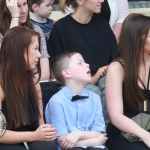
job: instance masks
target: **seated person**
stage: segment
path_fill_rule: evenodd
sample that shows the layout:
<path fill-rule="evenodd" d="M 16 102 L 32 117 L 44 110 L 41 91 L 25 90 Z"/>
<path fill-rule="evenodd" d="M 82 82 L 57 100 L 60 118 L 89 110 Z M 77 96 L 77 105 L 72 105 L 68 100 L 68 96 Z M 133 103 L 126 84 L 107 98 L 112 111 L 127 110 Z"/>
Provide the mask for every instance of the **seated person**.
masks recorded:
<path fill-rule="evenodd" d="M 91 80 L 91 73 L 89 68 L 89 64 L 85 63 L 83 58 L 80 53 L 73 51 L 67 51 L 54 58 L 51 63 L 51 68 L 54 75 L 58 81 L 65 85 L 62 89 L 51 98 L 46 107 L 45 116 L 46 114 L 46 121 L 48 124 L 52 124 L 53 127 L 57 129 L 57 141 L 59 145 L 59 149 L 68 149 L 79 150 L 83 148 L 88 149 L 90 147 L 94 150 L 94 149 L 101 150 L 101 149 L 105 150 L 107 149 L 104 145 L 107 139 L 105 131 L 105 124 L 102 112 L 102 108 L 100 98 L 98 95 L 84 88 L 87 83 Z"/>
<path fill-rule="evenodd" d="M 107 147 L 112 150 L 150 150 L 150 133 L 143 128 L 135 122 L 132 119 L 143 111 L 140 105 L 145 101 L 150 102 L 150 41 L 150 17 L 139 14 L 130 14 L 125 20 L 123 24 L 120 38 L 119 47 L 118 53 L 114 61 L 110 65 L 107 71 L 106 80 L 106 99 L 109 116 L 111 121 L 108 125 L 107 130 L 108 139 L 106 143 Z M 125 138 L 121 136 L 121 132 L 128 133 L 139 139 L 139 141 L 130 142 L 129 138 Z M 144 114 L 150 114 L 150 111 L 145 110 Z M 144 123 L 142 125 L 149 126 Z M 144 119 L 145 122 L 147 121 Z"/>
<path fill-rule="evenodd" d="M 31 29 L 26 27 L 18 26 L 12 28 L 7 31 L 2 41 L 0 53 L 0 115 L 0 124 L 2 125 L 1 114 L 3 113 L 5 117 L 7 122 L 7 127 L 4 129 L 1 125 L 0 132 L 0 150 L 25 150 L 29 147 L 30 150 L 57 150 L 56 144 L 52 142 L 56 137 L 56 129 L 49 125 L 44 123 L 43 116 L 43 108 L 41 96 L 41 91 L 39 83 L 40 75 L 40 63 L 39 61 L 41 56 L 39 44 L 40 40 L 40 34 Z M 39 73 L 39 78 L 36 77 L 32 70 L 37 66 Z"/>

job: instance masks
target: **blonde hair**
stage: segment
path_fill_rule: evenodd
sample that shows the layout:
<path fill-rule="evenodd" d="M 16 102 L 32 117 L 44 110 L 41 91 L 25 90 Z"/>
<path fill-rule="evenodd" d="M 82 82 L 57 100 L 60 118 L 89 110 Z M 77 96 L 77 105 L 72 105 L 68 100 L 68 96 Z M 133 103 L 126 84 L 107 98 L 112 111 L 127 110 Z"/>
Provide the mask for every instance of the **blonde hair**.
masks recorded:
<path fill-rule="evenodd" d="M 65 7 L 68 6 L 69 8 L 70 4 L 72 6 L 74 10 L 78 7 L 77 1 L 75 0 L 60 0 L 59 8 L 64 14 L 65 12 Z"/>

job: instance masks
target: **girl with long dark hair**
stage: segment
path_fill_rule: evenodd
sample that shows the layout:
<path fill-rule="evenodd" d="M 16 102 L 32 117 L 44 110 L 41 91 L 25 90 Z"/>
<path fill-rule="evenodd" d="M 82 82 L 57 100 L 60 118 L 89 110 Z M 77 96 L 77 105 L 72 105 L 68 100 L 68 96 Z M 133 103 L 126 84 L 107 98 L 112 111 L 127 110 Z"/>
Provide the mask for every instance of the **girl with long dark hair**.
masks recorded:
<path fill-rule="evenodd" d="M 0 53 L 0 108 L 5 116 L 7 123 L 7 128 L 5 133 L 0 139 L 0 148 L 1 150 L 5 149 L 10 150 L 8 149 L 15 150 L 26 150 L 22 142 L 27 142 L 29 146 L 30 150 L 35 149 L 40 150 L 42 149 L 47 150 L 49 149 L 54 150 L 58 150 L 54 143 L 50 142 L 54 140 L 56 136 L 56 129 L 52 128 L 52 126 L 44 123 L 42 102 L 41 95 L 41 91 L 39 83 L 40 73 L 40 59 L 41 55 L 39 51 L 40 49 L 40 34 L 28 28 L 19 26 L 10 29 L 6 32 L 2 42 Z M 32 70 L 37 67 L 39 71 L 39 78 L 37 78 Z"/>
<path fill-rule="evenodd" d="M 111 122 L 108 126 L 107 130 L 108 140 L 106 143 L 107 147 L 112 150 L 149 150 L 150 146 L 150 133 L 134 122 L 131 118 L 141 113 L 142 111 L 141 107 L 144 100 L 150 101 L 150 88 L 149 84 L 150 82 L 150 18 L 141 14 L 131 14 L 124 21 L 120 38 L 119 46 L 119 50 L 115 59 L 108 68 L 106 78 L 106 97 L 107 107 Z M 121 132 L 128 133 L 135 136 L 139 138 L 139 141 L 131 142 L 121 136 Z M 150 114 L 150 111 L 145 111 L 146 114 Z"/>

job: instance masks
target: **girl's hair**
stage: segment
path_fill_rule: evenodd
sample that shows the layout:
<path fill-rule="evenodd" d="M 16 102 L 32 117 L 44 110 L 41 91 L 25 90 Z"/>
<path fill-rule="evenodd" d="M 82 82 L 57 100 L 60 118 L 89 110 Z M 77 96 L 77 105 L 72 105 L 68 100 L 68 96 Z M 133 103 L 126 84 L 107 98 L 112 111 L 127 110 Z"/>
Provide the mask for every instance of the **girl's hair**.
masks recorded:
<path fill-rule="evenodd" d="M 29 58 L 26 59 L 28 60 L 27 64 L 24 57 L 25 50 L 27 54 L 28 58 L 28 51 L 29 46 L 33 41 L 35 36 L 39 37 L 38 38 L 39 44 L 40 44 L 40 34 L 26 27 L 19 26 L 17 27 L 11 28 L 11 29 L 7 31 L 2 41 L 2 43 L 0 53 L 0 83 L 4 92 L 7 111 L 8 113 L 8 128 L 10 129 L 17 128 L 21 125 L 25 125 L 29 124 L 30 120 L 30 117 L 28 111 L 28 90 L 31 90 L 32 93 L 34 98 L 37 110 L 39 117 L 38 96 L 35 87 L 35 83 L 33 83 L 33 81 L 34 75 L 33 70 L 27 70 L 29 63 Z M 40 66 L 38 63 L 37 68 L 39 72 L 39 79 L 41 74 L 40 70 Z"/>
<path fill-rule="evenodd" d="M 38 6 L 42 4 L 44 0 L 29 0 L 29 8 L 32 13 L 34 12 L 32 8 L 33 3 L 34 4 L 37 4 Z"/>
<path fill-rule="evenodd" d="M 6 5 L 6 0 L 0 0 L 0 32 L 4 35 L 9 28 L 10 28 L 10 24 L 12 17 L 10 12 Z M 21 25 L 24 26 L 25 26 L 31 29 L 33 29 L 33 26 L 30 22 L 29 11 L 28 14 L 26 22 Z M 29 1 L 31 0 L 27 0 L 27 4 Z"/>
<path fill-rule="evenodd" d="M 72 6 L 74 10 L 78 7 L 78 4 L 76 0 L 60 0 L 59 9 L 63 12 L 65 13 L 65 8 L 66 6 L 70 6 L 71 5 Z"/>
<path fill-rule="evenodd" d="M 120 60 L 123 61 L 124 67 L 124 82 L 123 86 L 124 90 L 124 96 L 126 97 L 127 103 L 132 110 L 135 111 L 139 109 L 139 102 L 140 100 L 144 100 L 144 95 L 143 97 L 142 92 L 138 84 L 139 76 L 139 71 L 140 63 L 141 59 L 142 61 L 145 66 L 144 57 L 144 46 L 146 42 L 147 37 L 150 29 L 150 17 L 145 16 L 141 14 L 130 14 L 125 20 L 123 24 L 121 33 L 120 38 L 119 45 L 119 49 L 117 54 L 115 60 L 116 61 Z"/>

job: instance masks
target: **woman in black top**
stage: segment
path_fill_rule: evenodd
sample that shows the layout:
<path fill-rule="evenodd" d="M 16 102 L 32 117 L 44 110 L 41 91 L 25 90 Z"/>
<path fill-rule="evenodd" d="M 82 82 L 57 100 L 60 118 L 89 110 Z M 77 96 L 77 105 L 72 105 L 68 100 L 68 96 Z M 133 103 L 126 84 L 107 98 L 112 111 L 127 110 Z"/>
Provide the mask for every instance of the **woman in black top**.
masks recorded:
<path fill-rule="evenodd" d="M 26 150 L 27 144 L 24 145 L 23 142 L 27 142 L 30 150 L 34 149 L 41 150 L 41 149 L 48 150 L 57 150 L 56 145 L 49 141 L 53 141 L 56 137 L 56 130 L 49 125 L 45 124 L 43 118 L 43 112 L 41 95 L 41 91 L 38 80 L 32 70 L 37 66 L 40 75 L 40 67 L 39 62 L 41 55 L 39 51 L 40 44 L 40 34 L 32 30 L 25 27 L 18 26 L 10 29 L 6 33 L 3 39 L 0 52 L 0 108 L 5 116 L 7 122 L 7 126 L 5 134 L 0 138 L 0 150 Z M 3 124 L 2 120 L 0 120 L 0 124 Z"/>
<path fill-rule="evenodd" d="M 102 103 L 104 118 L 106 123 L 110 122 L 107 114 L 105 102 L 105 94 L 104 89 L 105 85 L 105 78 L 103 77 L 106 73 L 108 65 L 111 61 L 116 53 L 117 49 L 117 45 L 115 37 L 110 27 L 108 22 L 103 18 L 92 14 L 101 12 L 101 6 L 104 0 L 87 0 L 83 1 L 73 0 L 60 0 L 60 6 L 63 11 L 66 5 L 71 5 L 75 8 L 75 12 L 57 21 L 55 25 L 52 30 L 49 40 L 49 45 L 48 49 L 51 57 L 52 58 L 56 56 L 62 52 L 69 50 L 75 50 L 80 52 L 84 59 L 90 66 L 92 78 L 87 88 L 92 91 L 100 95 Z M 101 78 L 102 80 L 98 87 L 97 84 Z"/>
<path fill-rule="evenodd" d="M 131 118 L 138 114 L 142 111 L 140 108 L 141 103 L 145 100 L 150 101 L 150 85 L 149 87 L 150 79 L 150 55 L 149 57 L 150 51 L 150 18 L 141 14 L 130 14 L 126 19 L 123 24 L 123 26 L 119 44 L 119 49 L 116 57 L 113 63 L 111 63 L 107 71 L 106 80 L 106 97 L 107 107 L 111 122 L 108 126 L 107 130 L 108 140 L 106 143 L 107 147 L 112 150 L 149 150 L 150 146 L 150 133 L 142 128 L 129 118 Z M 133 142 L 129 142 L 128 140 L 121 136 L 121 131 L 132 134 L 139 137 L 139 141 Z M 145 113 L 150 114 L 147 110 Z"/>

